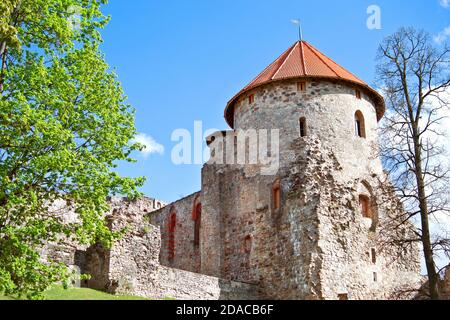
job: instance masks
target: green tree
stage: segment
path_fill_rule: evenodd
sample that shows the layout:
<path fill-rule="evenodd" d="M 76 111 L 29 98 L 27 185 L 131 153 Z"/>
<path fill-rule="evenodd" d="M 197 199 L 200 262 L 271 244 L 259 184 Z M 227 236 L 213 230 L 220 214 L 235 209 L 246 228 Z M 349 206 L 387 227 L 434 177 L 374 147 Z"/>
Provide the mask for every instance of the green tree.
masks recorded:
<path fill-rule="evenodd" d="M 42 292 L 55 282 L 67 280 L 68 274 L 67 267 L 52 261 L 41 261 L 39 251 L 44 244 L 50 241 L 60 241 L 61 236 L 81 244 L 89 244 L 100 241 L 109 246 L 119 235 L 110 231 L 105 224 L 103 216 L 108 209 L 107 196 L 120 193 L 132 197 L 138 196 L 137 188 L 143 183 L 143 178 L 132 179 L 119 176 L 114 170 L 118 161 L 133 161 L 129 153 L 142 147 L 131 142 L 136 132 L 134 124 L 134 110 L 128 105 L 117 77 L 110 69 L 99 49 L 102 40 L 99 32 L 110 19 L 101 13 L 100 8 L 107 0 L 1 0 L 0 5 L 0 256 L 0 292 L 10 295 L 24 295 L 30 298 L 42 298 Z M 55 202 L 62 200 L 73 208 L 77 218 L 72 221 L 66 221 L 52 209 Z"/>

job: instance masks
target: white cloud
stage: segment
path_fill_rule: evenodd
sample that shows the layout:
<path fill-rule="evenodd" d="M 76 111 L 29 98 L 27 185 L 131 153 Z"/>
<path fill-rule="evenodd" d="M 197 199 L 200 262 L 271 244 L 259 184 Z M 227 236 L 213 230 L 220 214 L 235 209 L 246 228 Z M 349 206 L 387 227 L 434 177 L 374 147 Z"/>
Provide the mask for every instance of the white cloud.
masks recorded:
<path fill-rule="evenodd" d="M 434 41 L 439 44 L 443 44 L 447 39 L 450 35 L 450 26 L 448 26 L 442 31 L 440 33 L 433 37 Z M 449 1 L 450 1 L 450 0 L 446 0 Z"/>
<path fill-rule="evenodd" d="M 145 147 L 141 152 L 145 158 L 149 155 L 155 153 L 158 154 L 163 154 L 164 152 L 164 146 L 158 143 L 150 136 L 144 133 L 138 133 L 133 140 L 133 142 L 136 142 L 141 144 Z"/>
<path fill-rule="evenodd" d="M 445 8 L 449 8 L 450 6 L 450 0 L 440 0 L 440 5 Z"/>

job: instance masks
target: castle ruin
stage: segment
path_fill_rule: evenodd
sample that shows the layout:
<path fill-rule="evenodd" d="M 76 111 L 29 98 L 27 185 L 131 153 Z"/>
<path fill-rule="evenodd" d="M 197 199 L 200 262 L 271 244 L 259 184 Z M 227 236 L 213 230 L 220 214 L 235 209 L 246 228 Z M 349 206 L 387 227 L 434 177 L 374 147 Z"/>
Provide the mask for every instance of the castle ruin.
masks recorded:
<path fill-rule="evenodd" d="M 421 286 L 419 248 L 414 244 L 402 248 L 392 245 L 394 237 L 406 239 L 412 233 L 412 226 L 405 225 L 393 232 L 388 225 L 404 209 L 386 180 L 378 153 L 377 125 L 385 111 L 384 101 L 379 93 L 305 41 L 299 41 L 294 44 L 227 103 L 224 116 L 232 130 L 217 132 L 208 137 L 207 142 L 211 150 L 211 159 L 202 167 L 200 191 L 161 208 L 154 208 L 153 199 L 141 199 L 136 202 L 114 199 L 108 220 L 113 229 L 129 224 L 134 225 L 133 231 L 109 250 L 96 246 L 82 250 L 81 258 L 70 262 L 93 277 L 83 285 L 112 292 L 127 292 L 153 297 L 171 296 L 182 299 L 390 299 L 399 291 Z M 277 170 L 270 174 L 262 173 L 264 163 L 230 163 L 224 159 L 237 158 L 238 132 L 277 130 Z M 264 138 L 244 137 L 244 145 L 262 145 Z M 270 143 L 269 153 L 275 151 L 275 144 Z M 243 154 L 249 159 L 250 150 Z"/>

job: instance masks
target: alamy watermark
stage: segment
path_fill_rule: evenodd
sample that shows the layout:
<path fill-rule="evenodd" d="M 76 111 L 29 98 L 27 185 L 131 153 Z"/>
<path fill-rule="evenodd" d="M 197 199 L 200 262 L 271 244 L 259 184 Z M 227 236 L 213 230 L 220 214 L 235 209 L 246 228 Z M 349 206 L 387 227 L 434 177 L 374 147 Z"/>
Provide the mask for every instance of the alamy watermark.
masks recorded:
<path fill-rule="evenodd" d="M 381 8 L 377 5 L 370 5 L 367 9 L 367 11 L 366 11 L 369 16 L 366 21 L 366 25 L 369 30 L 379 30 L 382 28 L 381 21 Z"/>
<path fill-rule="evenodd" d="M 67 10 L 68 15 L 69 14 L 68 20 L 69 28 L 74 31 L 82 29 L 81 28 L 81 20 L 82 22 L 81 8 L 80 6 L 72 5 L 74 6 L 70 6 Z"/>
<path fill-rule="evenodd" d="M 188 129 L 178 129 L 174 130 L 171 136 L 171 140 L 176 143 L 171 152 L 171 158 L 173 163 L 177 165 L 202 164 L 204 163 L 222 165 L 239 165 L 244 166 L 249 165 L 256 166 L 260 171 L 260 175 L 274 175 L 278 173 L 280 160 L 279 143 L 279 129 L 252 129 L 228 131 L 222 131 L 214 129 L 210 129 L 203 131 L 203 126 L 201 121 L 195 121 L 193 136 Z M 204 140 L 208 145 L 204 149 Z"/>

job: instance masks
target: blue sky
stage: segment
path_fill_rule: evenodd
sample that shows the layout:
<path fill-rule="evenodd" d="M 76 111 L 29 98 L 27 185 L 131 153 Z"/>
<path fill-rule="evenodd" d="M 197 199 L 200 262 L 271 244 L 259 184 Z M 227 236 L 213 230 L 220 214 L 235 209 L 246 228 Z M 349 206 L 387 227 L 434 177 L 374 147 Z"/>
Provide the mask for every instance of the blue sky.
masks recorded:
<path fill-rule="evenodd" d="M 304 31 L 304 38 L 320 50 L 371 85 L 374 79 L 376 49 L 381 40 L 402 26 L 413 26 L 425 29 L 435 36 L 446 37 L 450 32 L 450 9 L 448 0 L 433 0 L 399 1 L 378 0 L 266 1 L 247 0 L 231 1 L 200 0 L 190 1 L 156 1 L 150 0 L 112 1 L 104 8 L 104 12 L 112 17 L 110 24 L 102 31 L 104 42 L 102 48 L 108 62 L 116 71 L 130 102 L 136 109 L 136 124 L 139 132 L 151 137 L 165 148 L 164 153 L 158 152 L 134 155 L 139 162 L 132 164 L 121 164 L 118 169 L 123 175 L 136 176 L 146 176 L 148 180 L 142 190 L 147 195 L 169 202 L 199 190 L 201 165 L 173 165 L 171 159 L 171 150 L 176 143 L 171 141 L 171 133 L 179 127 L 193 131 L 194 121 L 201 120 L 204 128 L 228 129 L 223 117 L 223 111 L 227 101 L 297 39 L 297 29 L 289 20 L 296 18 L 301 19 Z M 370 30 L 365 26 L 369 15 L 365 12 L 370 4 L 381 7 L 381 30 Z"/>

